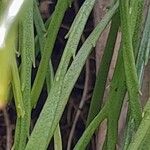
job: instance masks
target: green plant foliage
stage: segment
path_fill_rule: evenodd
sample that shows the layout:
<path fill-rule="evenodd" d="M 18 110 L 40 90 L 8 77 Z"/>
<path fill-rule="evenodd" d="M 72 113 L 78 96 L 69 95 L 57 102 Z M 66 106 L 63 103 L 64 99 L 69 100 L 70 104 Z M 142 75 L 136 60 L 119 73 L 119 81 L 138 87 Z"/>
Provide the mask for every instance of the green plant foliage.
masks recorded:
<path fill-rule="evenodd" d="M 145 146 L 146 150 L 149 146 L 150 145 L 143 140 L 145 140 L 149 138 L 150 120 L 149 122 L 150 118 L 150 101 L 148 101 L 144 109 L 142 116 L 142 120 L 138 129 L 135 135 L 134 136 L 134 137 L 128 148 L 128 150 L 133 150 L 131 149 L 138 150 L 140 147 L 140 149 L 144 149 Z"/>
<path fill-rule="evenodd" d="M 143 73 L 150 56 L 150 7 L 145 19 L 143 16 L 144 0 L 113 0 L 105 15 L 102 19 L 85 40 L 82 45 L 79 44 L 88 20 L 94 6 L 97 0 L 85 0 L 79 10 L 75 17 L 68 33 L 65 37 L 67 42 L 63 51 L 59 65 L 55 73 L 52 65 L 51 58 L 59 31 L 66 12 L 73 2 L 72 0 L 57 0 L 55 8 L 51 16 L 44 23 L 38 7 L 38 0 L 31 0 L 29 1 L 23 1 L 22 9 L 17 13 L 13 20 L 8 20 L 10 23 L 7 28 L 7 35 L 4 41 L 5 45 L 0 45 L 0 109 L 4 109 L 11 98 L 10 94 L 12 90 L 16 108 L 17 116 L 13 148 L 15 150 L 46 150 L 51 142 L 56 150 L 61 150 L 64 148 L 60 125 L 61 125 L 61 118 L 67 104 L 70 95 L 90 54 L 94 48 L 100 36 L 106 27 L 110 26 L 109 32 L 107 40 L 97 76 L 91 101 L 88 116 L 86 120 L 86 128 L 79 140 L 74 146 L 74 150 L 84 150 L 91 140 L 93 135 L 103 121 L 107 120 L 107 131 L 103 149 L 110 150 L 114 150 L 118 141 L 118 123 L 125 97 L 127 94 L 129 101 L 128 113 L 125 126 L 126 128 L 122 145 L 122 149 L 127 150 L 150 149 L 150 145 L 148 141 L 150 137 L 150 99 L 142 111 L 140 101 L 140 89 L 143 78 Z M 106 84 L 110 67 L 116 44 L 118 32 L 122 32 L 121 41 L 114 72 L 105 104 L 103 104 L 103 99 L 106 88 Z M 46 89 L 48 96 L 33 128 L 31 128 L 31 118 L 32 110 L 35 109 L 43 88 Z M 6 15 L 9 0 L 0 0 L 0 28 L 6 20 L 2 17 Z M 32 74 L 32 68 L 36 67 L 36 61 L 40 62 L 39 63 L 33 84 L 31 84 Z M 5 37 L 0 33 L 1 38 Z M 39 55 L 41 59 L 37 58 Z"/>
<path fill-rule="evenodd" d="M 138 127 L 141 120 L 141 113 L 139 99 L 139 87 L 137 75 L 136 71 L 134 54 L 133 50 L 132 41 L 132 37 L 130 33 L 132 31 L 130 27 L 129 12 L 129 6 L 128 1 L 123 1 L 125 0 L 121 1 L 120 2 L 120 8 L 122 33 L 122 39 L 123 57 L 124 65 L 126 80 L 127 88 L 129 96 L 129 100 L 131 109 L 131 115 L 135 122 L 135 126 L 136 128 Z"/>
<path fill-rule="evenodd" d="M 21 149 L 23 150 L 25 147 L 27 138 L 29 137 L 29 133 L 31 116 L 31 75 L 32 63 L 34 63 L 34 38 L 33 19 L 33 3 L 34 2 L 30 1 L 30 6 L 24 14 L 22 19 L 19 22 L 19 43 L 19 47 L 21 55 L 21 68 L 20 72 L 21 78 L 21 82 L 22 98 L 24 103 L 25 113 L 24 117 L 22 118 L 18 118 L 17 120 L 17 124 L 16 131 L 14 148 L 17 149 Z"/>
<path fill-rule="evenodd" d="M 46 33 L 47 38 L 46 39 L 43 51 L 43 54 L 40 63 L 36 78 L 35 79 L 31 93 L 31 106 L 34 107 L 35 107 L 37 102 L 44 83 L 48 66 L 52 51 L 54 47 L 55 42 L 59 28 L 61 24 L 62 20 L 64 16 L 64 14 L 67 9 L 69 5 L 70 4 L 68 0 L 63 1 L 59 0 L 58 1 L 55 10 L 51 19 L 51 21 L 49 25 L 48 29 Z"/>
<path fill-rule="evenodd" d="M 117 14 L 112 18 L 112 22 L 109 34 L 107 41 L 107 42 L 102 59 L 100 65 L 99 70 L 97 75 L 97 79 L 94 90 L 93 95 L 91 102 L 88 116 L 87 121 L 87 126 L 91 122 L 98 113 L 99 112 L 101 107 L 105 89 L 106 85 L 107 78 L 111 61 L 112 59 L 113 54 L 116 41 L 119 27 L 120 22 L 119 19 L 119 14 L 117 11 Z M 98 106 L 100 107 L 97 107 Z"/>

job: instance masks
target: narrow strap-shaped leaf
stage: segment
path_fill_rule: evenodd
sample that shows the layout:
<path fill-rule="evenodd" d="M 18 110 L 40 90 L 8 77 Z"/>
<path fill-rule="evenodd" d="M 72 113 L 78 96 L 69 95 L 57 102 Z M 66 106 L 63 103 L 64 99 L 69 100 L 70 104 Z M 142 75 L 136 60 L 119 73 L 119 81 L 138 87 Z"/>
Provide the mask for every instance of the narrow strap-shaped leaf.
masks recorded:
<path fill-rule="evenodd" d="M 80 150 L 85 149 L 86 146 L 90 140 L 94 132 L 102 120 L 101 119 L 104 116 L 100 116 L 103 111 L 108 114 L 106 114 L 106 118 L 108 118 L 108 124 L 109 126 L 107 138 L 108 136 L 106 148 L 110 150 L 115 149 L 116 144 L 117 140 L 117 135 L 118 131 L 117 128 L 118 120 L 120 113 L 121 109 L 125 94 L 126 94 L 126 89 L 125 80 L 124 67 L 123 62 L 122 51 L 120 48 L 117 64 L 113 78 L 110 87 L 111 87 L 110 92 L 108 96 L 108 101 L 99 113 L 91 123 L 85 131 L 84 133 L 78 142 L 74 149 Z M 134 31 L 131 32 L 132 36 Z M 120 78 L 118 81 L 118 77 L 120 77 Z M 98 118 L 100 119 L 98 123 Z"/>
<path fill-rule="evenodd" d="M 44 46 L 44 45 L 46 38 L 46 34 L 47 30 L 46 29 L 40 13 L 39 9 L 37 5 L 37 2 L 34 0 L 34 22 L 36 29 L 37 33 L 37 37 L 39 40 L 38 39 L 40 47 L 42 53 Z"/>
<path fill-rule="evenodd" d="M 19 146 L 20 136 L 21 130 L 20 132 L 21 128 L 21 119 L 17 119 L 16 124 L 15 132 L 14 141 L 12 149 L 13 150 L 15 149 L 18 150 Z"/>
<path fill-rule="evenodd" d="M 60 126 L 58 125 L 55 132 L 54 137 L 54 144 L 55 150 L 62 150 L 62 140 L 61 135 Z"/>
<path fill-rule="evenodd" d="M 132 38 L 130 25 L 129 14 L 129 7 L 128 0 L 120 0 L 120 9 L 121 23 L 122 37 L 123 43 L 122 41 L 123 52 L 124 70 L 125 68 L 126 83 L 128 91 L 129 97 L 129 101 L 131 109 L 131 115 L 135 122 L 135 128 L 136 130 L 141 120 L 141 108 L 139 98 L 139 86 L 138 79 L 136 71 L 135 60 L 133 51 Z"/>
<path fill-rule="evenodd" d="M 140 46 L 138 55 L 137 60 L 138 64 L 137 62 L 137 71 L 140 83 L 142 82 L 143 71 L 145 64 L 147 61 L 147 56 L 149 53 L 150 49 L 148 49 L 148 43 L 150 36 L 150 8 L 149 10 L 145 24 L 145 29 L 144 27 L 143 35 Z"/>
<path fill-rule="evenodd" d="M 11 87 L 12 74 L 11 73 L 11 63 L 12 63 L 11 61 L 12 57 L 15 57 L 13 53 L 12 43 L 11 45 L 10 43 L 12 42 L 7 41 L 7 46 L 6 44 L 5 48 L 0 48 L 0 110 L 1 110 L 5 108 L 9 100 L 9 96 Z"/>
<path fill-rule="evenodd" d="M 30 124 L 31 116 L 31 75 L 32 66 L 34 49 L 34 37 L 33 18 L 33 1 L 31 0 L 30 3 L 29 7 L 25 10 L 27 11 L 23 14 L 23 19 L 20 20 L 20 24 L 19 26 L 20 30 L 18 31 L 22 32 L 19 34 L 21 35 L 19 39 L 21 41 L 19 47 L 20 45 L 21 59 L 21 73 L 20 71 L 21 77 L 21 87 L 22 91 L 23 99 L 24 104 L 25 112 L 24 118 L 17 118 L 17 119 L 18 124 L 20 125 L 15 127 L 21 129 L 15 129 L 20 131 L 20 136 L 15 138 L 19 138 L 19 147 L 15 147 L 15 149 L 21 150 L 25 149 L 26 141 L 29 135 Z M 17 144 L 18 146 L 18 143 Z"/>
<path fill-rule="evenodd" d="M 144 138 L 141 143 L 138 149 L 143 150 L 149 150 L 150 148 L 149 140 L 150 138 L 150 126 L 146 133 Z"/>
<path fill-rule="evenodd" d="M 25 113 L 23 100 L 22 99 L 21 83 L 19 73 L 19 69 L 18 69 L 16 57 L 15 52 L 16 50 L 14 46 L 16 45 L 13 42 L 12 48 L 12 55 L 11 62 L 12 60 L 11 65 L 11 67 L 12 81 L 11 80 L 13 92 L 16 108 L 18 118 L 19 117 L 23 117 Z M 13 28 L 12 32 L 14 33 L 12 34 L 15 39 L 17 32 L 18 34 L 17 29 L 17 28 Z M 16 38 L 15 40 L 14 42 L 16 42 Z"/>
<path fill-rule="evenodd" d="M 48 143 L 44 140 L 46 139 L 49 141 L 52 137 L 57 126 L 66 104 L 70 94 L 77 79 L 82 69 L 87 58 L 91 51 L 93 46 L 95 46 L 96 41 L 97 41 L 99 36 L 107 25 L 114 14 L 118 6 L 118 2 L 107 14 L 100 24 L 97 26 L 89 37 L 83 45 L 76 57 L 75 57 L 73 62 L 70 67 L 65 77 L 63 84 L 61 97 L 60 98 L 61 100 L 58 106 L 58 102 L 56 102 L 57 95 L 59 94 L 59 90 L 58 92 L 57 90 L 52 88 L 49 95 L 45 105 L 44 106 L 39 118 L 34 128 L 29 141 L 27 144 L 26 150 L 29 150 L 30 148 L 35 149 L 37 148 L 35 143 L 41 142 L 42 140 L 43 145 L 40 145 L 40 148 L 44 149 L 46 148 Z M 56 90 L 57 92 L 53 92 Z"/>
<path fill-rule="evenodd" d="M 144 0 L 139 0 L 133 1 L 135 0 L 130 0 L 129 11 L 128 13 L 129 17 L 130 25 L 130 29 L 133 31 L 135 30 L 137 20 L 139 13 L 139 4 L 140 4 L 144 3 L 142 1 Z M 133 34 L 135 32 L 131 33 Z M 134 35 L 130 35 L 132 36 Z"/>
<path fill-rule="evenodd" d="M 142 26 L 143 14 L 144 4 L 143 0 L 138 0 L 136 3 L 138 4 L 134 5 L 134 4 L 134 0 L 132 0 L 131 4 L 133 4 L 132 7 L 136 7 L 134 8 L 133 8 L 131 12 L 130 11 L 132 17 L 134 18 L 133 19 L 130 17 L 131 34 L 132 38 L 132 42 L 134 54 L 134 56 L 136 60 L 136 66 L 138 65 L 139 61 L 137 58 L 140 52 L 139 49 L 141 41 L 140 42 L 141 37 L 140 39 L 142 32 Z M 124 144 L 123 149 L 126 150 L 131 140 L 133 135 L 135 132 L 135 125 L 134 120 L 130 114 L 131 114 L 131 109 L 129 104 L 129 106 L 128 113 L 126 121 L 127 121 L 127 124 L 124 136 Z M 132 13 L 137 15 L 134 16 L 133 14 L 132 16 Z M 134 26 L 135 28 L 132 27 Z M 141 69 L 143 70 L 142 67 Z M 135 18 L 136 17 L 136 20 Z M 138 70 L 137 71 L 138 73 Z"/>
<path fill-rule="evenodd" d="M 149 21 L 148 21 L 150 16 L 148 14 L 145 22 L 145 25 L 142 38 L 141 41 L 138 54 L 136 68 L 137 66 L 137 71 L 140 85 L 141 87 L 143 74 L 144 69 L 144 65 L 146 61 L 147 60 L 143 58 L 145 58 L 144 55 L 145 54 L 147 50 L 146 48 L 148 45 L 147 41 L 149 40 L 147 40 L 148 36 L 150 27 L 149 25 Z M 128 144 L 131 142 L 132 135 L 131 133 L 134 131 L 130 130 L 130 125 L 131 127 L 130 123 L 128 129 L 129 130 L 131 131 L 127 133 L 129 134 L 129 135 L 127 135 L 126 136 L 126 142 L 124 148 L 125 149 L 127 149 Z M 130 139 L 129 136 L 130 135 Z"/>
<path fill-rule="evenodd" d="M 46 26 L 46 22 L 45 25 L 42 19 L 42 17 L 38 8 L 37 3 L 38 2 L 34 1 L 34 22 L 36 29 L 37 33 L 37 37 L 36 38 L 38 39 L 36 43 L 34 44 L 38 45 L 39 44 L 38 50 L 39 48 L 41 52 L 41 55 L 43 55 L 43 50 L 46 38 L 46 34 L 48 26 L 47 24 L 47 28 Z M 51 87 L 54 74 L 53 72 L 53 68 L 52 63 L 50 58 L 47 71 L 46 76 L 46 80 L 48 91 L 50 91 L 50 87 Z M 48 25 L 51 22 L 47 23 Z M 37 46 L 36 47 L 37 49 Z"/>
<path fill-rule="evenodd" d="M 35 106 L 37 102 L 42 89 L 45 78 L 47 71 L 47 69 L 49 61 L 55 42 L 59 29 L 60 26 L 65 13 L 68 7 L 68 5 L 69 1 L 67 0 L 61 1 L 63 0 L 58 0 L 57 4 L 55 8 L 55 10 L 51 19 L 51 21 L 48 28 L 47 32 L 47 36 L 44 48 L 43 53 L 38 70 L 33 86 L 31 94 L 31 99 L 32 103 L 31 104 L 33 108 Z"/>
<path fill-rule="evenodd" d="M 107 140 L 106 147 L 107 150 L 110 150 L 115 149 L 117 138 L 116 133 L 117 135 L 118 131 L 116 131 L 117 126 L 115 126 L 118 121 L 118 117 L 120 114 L 121 108 L 124 98 L 126 91 L 125 78 L 123 64 L 122 52 L 120 49 L 117 62 L 117 66 L 116 66 L 112 81 L 110 87 L 111 87 L 106 104 L 104 106 L 98 114 L 89 125 L 85 131 L 84 132 L 82 136 L 79 140 L 74 149 L 76 150 L 80 150 L 85 149 L 95 131 L 98 127 L 101 122 L 105 119 L 109 119 L 108 121 L 109 129 L 107 134 L 110 136 Z M 118 75 L 120 78 L 119 82 L 118 80 Z"/>
<path fill-rule="evenodd" d="M 106 86 L 107 77 L 108 75 L 109 69 L 113 54 L 115 45 L 118 32 L 120 22 L 119 19 L 119 13 L 117 13 L 113 18 L 107 41 L 103 56 L 101 62 L 100 67 L 98 72 L 94 89 L 92 98 L 88 115 L 87 122 L 87 127 L 89 124 L 94 118 L 98 113 L 101 108 L 101 107 L 103 100 L 104 91 Z"/>
<path fill-rule="evenodd" d="M 61 101 L 60 95 L 61 95 L 63 88 L 63 83 L 64 77 L 66 73 L 72 57 L 74 58 L 81 36 L 87 21 L 90 14 L 94 5 L 95 1 L 96 0 L 90 1 L 92 0 L 86 0 L 83 4 L 78 13 L 72 24 L 72 25 L 66 37 L 68 37 L 69 38 L 67 42 L 66 47 L 65 47 L 63 55 L 61 59 L 60 64 L 57 70 L 55 77 L 54 84 L 56 84 L 55 91 L 55 92 L 59 94 L 57 94 L 57 99 L 55 95 L 55 103 L 58 104 L 59 106 L 59 101 Z M 56 112 L 57 106 L 57 104 L 56 106 L 55 110 Z"/>
<path fill-rule="evenodd" d="M 37 36 L 39 39 L 40 50 L 43 50 L 44 45 L 46 37 L 45 36 L 46 32 L 46 28 L 43 21 L 36 2 L 34 2 L 34 21 L 36 28 L 37 32 Z M 54 78 L 54 74 L 52 65 L 51 61 L 50 61 L 46 76 L 47 91 L 49 94 Z M 59 124 L 54 134 L 54 146 L 56 150 L 62 150 L 62 142 L 60 130 Z M 44 51 L 41 51 L 41 55 L 43 52 Z"/>
<path fill-rule="evenodd" d="M 149 33 L 149 38 L 148 42 L 147 49 L 145 56 L 145 65 L 147 65 L 150 58 L 150 35 Z"/>
<path fill-rule="evenodd" d="M 55 80 L 59 80 L 63 79 L 69 65 L 69 63 L 72 57 L 75 57 L 75 55 L 80 39 L 86 23 L 89 16 L 91 12 L 93 7 L 96 0 L 90 1 L 92 0 L 86 0 L 80 9 L 74 20 L 70 29 L 67 35 L 66 34 L 66 38 L 69 38 L 66 45 L 61 61 L 56 74 Z"/>
<path fill-rule="evenodd" d="M 150 101 L 149 99 L 144 109 L 142 116 L 142 120 L 140 125 L 135 135 L 134 136 L 133 141 L 132 139 L 130 146 L 129 144 L 128 150 L 138 150 L 140 146 L 141 145 L 143 140 L 144 140 L 145 136 L 148 132 L 148 129 L 150 132 Z"/>
<path fill-rule="evenodd" d="M 24 116 L 25 112 L 24 110 L 24 106 L 22 98 L 21 85 L 20 80 L 19 73 L 16 60 L 15 57 L 12 61 L 11 69 L 12 73 L 12 84 L 13 90 L 15 101 L 16 108 L 18 117 L 23 116 Z"/>

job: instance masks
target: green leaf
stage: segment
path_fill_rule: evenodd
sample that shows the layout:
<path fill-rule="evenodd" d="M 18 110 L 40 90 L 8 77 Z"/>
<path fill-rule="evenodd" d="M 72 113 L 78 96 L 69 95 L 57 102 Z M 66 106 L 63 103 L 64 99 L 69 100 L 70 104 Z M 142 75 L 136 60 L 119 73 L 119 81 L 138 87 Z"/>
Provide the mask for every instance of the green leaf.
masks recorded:
<path fill-rule="evenodd" d="M 140 125 L 136 133 L 133 138 L 133 139 L 130 144 L 128 148 L 128 150 L 134 150 L 132 149 L 137 150 L 140 148 L 140 147 L 144 139 L 150 130 L 150 101 L 149 99 L 146 105 L 142 114 L 142 120 Z M 148 138 L 149 140 L 149 135 Z"/>
<path fill-rule="evenodd" d="M 70 94 L 77 79 L 82 69 L 87 58 L 91 51 L 93 46 L 95 46 L 97 40 L 100 35 L 109 22 L 111 18 L 114 14 L 118 6 L 118 3 L 117 5 L 111 9 L 99 25 L 94 30 L 85 42 L 76 57 L 75 57 L 73 62 L 69 68 L 64 78 L 63 83 L 58 82 L 61 81 L 56 78 L 53 85 L 51 89 L 50 93 L 41 113 L 39 118 L 34 128 L 29 141 L 27 144 L 26 150 L 30 149 L 32 146 L 32 150 L 37 148 L 36 143 L 41 142 L 43 143 L 40 146 L 41 149 L 46 149 L 49 142 L 52 137 L 57 126 L 66 104 Z M 60 89 L 60 85 L 63 87 Z M 63 91 L 59 91 L 59 89 L 62 90 Z"/>
<path fill-rule="evenodd" d="M 126 79 L 126 83 L 129 96 L 129 100 L 131 111 L 131 115 L 134 120 L 135 124 L 135 129 L 137 129 L 139 124 L 141 120 L 141 109 L 139 97 L 139 85 L 136 68 L 135 63 L 135 59 L 133 50 L 132 39 L 132 35 L 129 33 L 132 31 L 130 27 L 129 12 L 130 14 L 128 2 L 127 0 L 120 0 L 120 9 L 121 23 L 122 39 L 123 57 L 124 66 Z"/>
<path fill-rule="evenodd" d="M 94 88 L 93 95 L 91 101 L 90 107 L 87 120 L 87 126 L 89 125 L 92 120 L 93 120 L 100 110 L 102 105 L 104 93 L 106 85 L 107 78 L 113 54 L 116 41 L 119 27 L 120 23 L 119 18 L 119 14 L 117 11 L 117 14 L 112 18 L 112 22 L 108 37 L 106 45 L 102 59 L 100 65 L 98 73 L 96 79 L 95 87 Z"/>
<path fill-rule="evenodd" d="M 54 144 L 55 150 L 62 150 L 62 141 L 60 129 L 59 125 L 58 125 L 55 132 L 54 137 Z"/>
<path fill-rule="evenodd" d="M 29 136 L 30 125 L 31 117 L 31 78 L 32 62 L 34 62 L 34 37 L 33 18 L 33 1 L 30 1 L 30 5 L 26 11 L 23 15 L 23 19 L 20 20 L 19 29 L 20 33 L 18 34 L 20 35 L 19 38 L 20 44 L 19 46 L 21 54 L 21 73 L 20 71 L 21 77 L 21 84 L 22 96 L 24 104 L 25 112 L 24 118 L 17 118 L 17 122 L 15 140 L 14 148 L 20 150 L 18 149 L 22 150 L 25 149 L 26 141 Z M 18 133 L 17 131 L 19 131 L 19 135 Z M 19 142 L 18 140 L 19 138 Z"/>
<path fill-rule="evenodd" d="M 64 13 L 65 13 L 68 7 L 68 0 L 62 1 L 63 0 L 58 0 L 57 5 L 56 4 L 55 10 L 52 16 L 51 21 L 48 28 L 46 35 L 47 36 L 46 39 L 43 51 L 43 53 L 38 70 L 34 83 L 32 88 L 31 97 L 31 103 L 32 107 L 35 107 L 42 89 L 45 79 L 49 62 L 49 60 L 51 56 L 52 51 L 54 47 L 55 42 L 59 29 L 60 26 L 62 22 L 63 16 L 64 18 Z"/>
<path fill-rule="evenodd" d="M 137 60 L 138 64 L 137 62 L 137 71 L 140 83 L 142 82 L 143 71 L 144 67 L 147 62 L 149 55 L 148 57 L 150 49 L 148 47 L 150 36 L 150 7 L 149 10 L 145 24 L 144 30 L 143 33 L 143 37 L 142 37 L 140 46 L 138 55 Z"/>
<path fill-rule="evenodd" d="M 15 58 L 12 60 L 12 62 L 13 60 L 11 69 L 12 73 L 12 84 L 13 92 L 15 100 L 16 109 L 17 111 L 17 115 L 18 117 L 22 116 L 23 117 L 25 113 L 24 108 L 24 106 L 22 98 L 21 85 L 20 80 L 19 73 L 16 60 Z"/>

